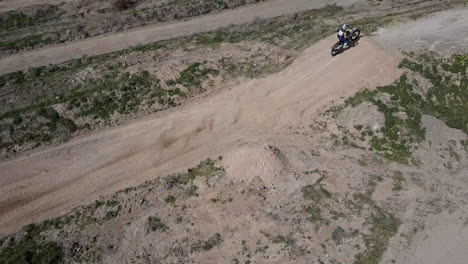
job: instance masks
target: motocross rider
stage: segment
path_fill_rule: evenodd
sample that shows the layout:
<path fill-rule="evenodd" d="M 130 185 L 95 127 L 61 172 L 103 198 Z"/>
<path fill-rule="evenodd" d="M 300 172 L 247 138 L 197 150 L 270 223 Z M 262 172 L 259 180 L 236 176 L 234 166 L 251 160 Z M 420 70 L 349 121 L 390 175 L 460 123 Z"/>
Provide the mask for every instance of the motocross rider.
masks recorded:
<path fill-rule="evenodd" d="M 349 26 L 348 24 L 344 24 L 340 29 L 337 36 L 340 41 L 344 43 L 343 48 L 347 48 L 348 47 L 350 42 L 349 35 L 350 35 Z"/>

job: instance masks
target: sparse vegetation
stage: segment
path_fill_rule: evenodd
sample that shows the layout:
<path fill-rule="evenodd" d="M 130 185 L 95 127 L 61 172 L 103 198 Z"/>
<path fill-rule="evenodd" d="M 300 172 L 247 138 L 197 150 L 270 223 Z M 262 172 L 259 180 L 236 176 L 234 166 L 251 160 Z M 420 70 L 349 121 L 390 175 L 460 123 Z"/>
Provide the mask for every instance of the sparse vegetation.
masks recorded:
<path fill-rule="evenodd" d="M 161 232 L 165 232 L 169 229 L 167 225 L 159 218 L 154 216 L 150 216 L 148 217 L 147 228 L 147 233 L 152 232 L 160 231 Z"/>
<path fill-rule="evenodd" d="M 454 150 L 452 146 L 451 145 L 448 149 L 448 150 L 450 157 L 457 161 L 460 161 L 461 159 L 460 155 Z"/>
<path fill-rule="evenodd" d="M 121 210 L 110 210 L 112 211 L 107 211 L 103 219 L 105 221 L 109 221 L 115 218 L 119 215 L 119 211 Z"/>
<path fill-rule="evenodd" d="M 186 197 L 197 197 L 199 196 L 198 191 L 197 193 L 198 187 L 195 185 L 190 185 L 187 189 L 185 193 Z"/>
<path fill-rule="evenodd" d="M 317 203 L 318 203 L 324 200 L 332 197 L 332 195 L 329 191 L 324 188 L 322 182 L 325 178 L 325 176 L 322 176 L 316 183 L 312 185 L 308 185 L 302 188 L 303 198 L 306 199 L 312 200 Z"/>
<path fill-rule="evenodd" d="M 362 235 L 364 239 L 366 250 L 356 255 L 354 262 L 354 264 L 362 264 L 379 263 L 380 260 L 387 247 L 389 241 L 397 232 L 401 222 L 392 214 L 385 211 L 372 200 L 368 194 L 360 194 L 358 193 L 354 195 L 355 207 L 357 210 L 362 211 L 366 205 L 371 211 L 370 221 L 366 223 L 368 224 L 370 233 Z"/>
<path fill-rule="evenodd" d="M 420 106 L 423 113 L 435 116 L 443 121 L 450 127 L 459 129 L 468 134 L 468 118 L 466 114 L 468 111 L 468 107 L 465 102 L 468 101 L 468 93 L 466 92 L 468 88 L 468 75 L 467 71 L 468 63 L 468 56 L 463 54 L 455 55 L 448 59 L 442 58 L 435 54 L 418 54 L 409 59 L 403 60 L 399 67 L 408 69 L 421 75 L 432 83 L 432 87 L 429 87 L 424 98 L 421 98 Z"/>
<path fill-rule="evenodd" d="M 169 204 L 174 204 L 176 201 L 176 197 L 175 197 L 171 195 L 170 195 L 165 198 L 165 202 Z"/>
<path fill-rule="evenodd" d="M 337 227 L 336 227 L 332 233 L 332 237 L 331 238 L 336 244 L 340 244 L 345 237 L 346 239 L 347 234 L 343 228 L 339 226 Z"/>
<path fill-rule="evenodd" d="M 389 240 L 392 237 L 397 233 L 400 222 L 392 215 L 384 212 L 380 209 L 377 209 L 377 212 L 372 216 L 371 220 L 370 235 L 364 235 L 364 241 L 367 249 L 363 252 L 358 254 L 355 258 L 354 264 L 364 264 L 379 263 L 380 260 L 384 252 L 386 251 Z"/>
<path fill-rule="evenodd" d="M 164 107 L 174 105 L 174 96 L 182 96 L 179 89 L 162 89 L 159 80 L 147 72 L 143 72 L 135 74 L 124 73 L 119 79 L 115 80 L 110 76 L 103 80 L 92 82 L 85 88 L 79 88 L 69 93 L 52 100 L 47 100 L 5 113 L 0 115 L 0 128 L 5 129 L 12 129 L 14 132 L 19 125 L 22 129 L 10 135 L 10 140 L 3 140 L 2 147 L 7 148 L 15 145 L 38 144 L 48 143 L 54 139 L 66 140 L 79 130 L 88 129 L 91 123 L 107 122 L 114 114 L 127 115 L 137 112 L 153 98 L 157 98 L 158 102 Z M 59 103 L 65 104 L 68 111 L 75 113 L 69 118 L 65 117 L 50 106 Z M 88 120 L 78 125 L 72 120 Z"/>
<path fill-rule="evenodd" d="M 139 2 L 135 0 L 112 0 L 112 5 L 119 9 L 120 10 L 125 10 L 134 7 Z"/>
<path fill-rule="evenodd" d="M 393 174 L 392 178 L 393 180 L 393 185 L 392 190 L 395 191 L 399 191 L 403 190 L 403 186 L 405 181 L 405 179 L 400 171 L 395 171 Z"/>
<path fill-rule="evenodd" d="M 320 207 L 312 205 L 308 205 L 310 206 L 305 207 L 304 212 L 309 216 L 308 219 L 313 222 L 320 222 L 322 219 L 321 215 L 321 211 Z"/>
<path fill-rule="evenodd" d="M 118 205 L 119 203 L 119 201 L 115 200 L 109 200 L 106 202 L 106 206 L 109 207 L 113 207 Z"/>
<path fill-rule="evenodd" d="M 179 175 L 176 181 L 176 183 L 184 185 L 191 184 L 198 177 L 204 177 L 207 179 L 215 175 L 219 172 L 222 171 L 222 168 L 216 166 L 216 164 L 214 160 L 208 159 L 199 164 L 197 167 L 193 168 L 187 170 L 187 173 Z"/>
<path fill-rule="evenodd" d="M 272 242 L 278 244 L 284 244 L 286 246 L 291 246 L 295 243 L 295 239 L 293 238 L 291 234 L 285 236 L 283 235 L 278 235 L 272 238 Z"/>
<path fill-rule="evenodd" d="M 194 88 L 201 88 L 202 82 L 206 80 L 209 75 L 215 76 L 219 74 L 218 70 L 210 68 L 206 66 L 206 62 L 201 63 L 197 62 L 192 64 L 184 70 L 180 72 L 179 77 L 175 80 L 171 80 L 166 83 L 170 86 L 177 84 L 179 84 L 185 87 Z"/>
<path fill-rule="evenodd" d="M 42 36 L 44 35 L 38 34 L 33 34 L 21 38 L 9 41 L 1 41 L 0 44 L 0 50 L 9 50 L 18 51 L 27 48 L 32 48 L 36 47 L 40 45 L 44 45 L 48 44 L 52 42 L 52 39 Z"/>
<path fill-rule="evenodd" d="M 24 264 L 33 263 L 50 264 L 63 263 L 63 251 L 62 247 L 57 244 L 53 242 L 38 242 L 31 240 L 24 239 L 15 244 L 7 247 L 0 252 L 0 263 L 11 264 Z"/>
<path fill-rule="evenodd" d="M 216 233 L 216 234 L 209 238 L 205 241 L 199 241 L 193 245 L 192 244 L 191 250 L 195 252 L 200 251 L 208 251 L 214 248 L 214 247 L 218 247 L 222 244 L 223 240 L 220 234 L 218 233 Z"/>
<path fill-rule="evenodd" d="M 408 165 L 412 160 L 412 150 L 414 145 L 425 139 L 425 131 L 421 123 L 422 114 L 432 115 L 445 122 L 448 126 L 468 132 L 468 120 L 464 113 L 468 113 L 468 108 L 463 102 L 468 102 L 466 65 L 468 60 L 464 55 L 455 55 L 450 59 L 443 59 L 434 54 L 426 55 L 422 54 L 418 55 L 413 54 L 401 62 L 400 67 L 421 75 L 431 83 L 432 87 L 427 88 L 424 94 L 417 93 L 415 89 L 423 89 L 414 79 L 410 79 L 407 74 L 403 74 L 398 81 L 391 85 L 380 87 L 372 91 L 364 90 L 346 100 L 345 105 L 353 107 L 367 101 L 377 106 L 379 111 L 385 115 L 385 126 L 376 134 L 364 131 L 364 137 L 369 134 L 371 147 L 378 153 L 391 160 Z M 390 100 L 383 100 L 385 95 L 390 95 Z"/>
<path fill-rule="evenodd" d="M 383 181 L 383 177 L 381 175 L 377 175 L 373 174 L 369 176 L 369 178 L 368 185 L 370 189 L 369 190 L 369 194 L 372 194 L 374 191 L 377 184 Z"/>
<path fill-rule="evenodd" d="M 0 31 L 18 29 L 40 24 L 45 22 L 49 22 L 58 18 L 61 12 L 59 10 L 58 6 L 52 5 L 42 5 L 32 14 L 27 14 L 21 11 L 9 11 L 4 14 L 0 19 Z"/>
<path fill-rule="evenodd" d="M 468 140 L 460 140 L 461 145 L 464 147 L 465 151 L 467 151 L 468 153 Z"/>

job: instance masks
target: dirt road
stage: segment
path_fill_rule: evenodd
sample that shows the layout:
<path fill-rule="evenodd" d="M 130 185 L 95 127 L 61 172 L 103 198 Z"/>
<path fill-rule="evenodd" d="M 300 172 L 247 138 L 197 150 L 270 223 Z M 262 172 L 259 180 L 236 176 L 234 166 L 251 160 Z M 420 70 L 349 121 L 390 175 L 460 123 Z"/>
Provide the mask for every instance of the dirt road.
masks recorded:
<path fill-rule="evenodd" d="M 232 89 L 223 91 L 203 101 L 189 104 L 181 108 L 163 112 L 156 116 L 84 138 L 77 139 L 65 145 L 1 164 L 0 191 L 0 234 L 6 234 L 26 224 L 64 213 L 76 206 L 94 201 L 101 195 L 110 194 L 118 190 L 179 169 L 189 167 L 208 157 L 215 158 L 236 146 L 250 144 L 264 144 L 285 138 L 292 133 L 290 129 L 308 126 L 319 108 L 334 100 L 351 95 L 360 89 L 392 82 L 399 74 L 397 67 L 400 57 L 385 50 L 370 40 L 365 38 L 352 50 L 334 58 L 329 55 L 329 47 L 335 40 L 333 35 L 310 48 L 288 68 L 281 72 L 263 79 L 252 80 Z"/>
<path fill-rule="evenodd" d="M 107 34 L 74 42 L 50 46 L 44 48 L 12 55 L 4 58 L 0 59 L 0 75 L 19 70 L 51 64 L 55 64 L 73 59 L 79 58 L 85 55 L 91 56 L 111 52 L 142 44 L 147 44 L 157 41 L 195 33 L 213 30 L 233 24 L 240 24 L 250 22 L 257 18 L 270 18 L 299 11 L 317 8 L 324 6 L 329 1 L 323 0 L 295 0 L 293 5 L 288 0 L 272 0 L 253 5 L 247 6 L 217 14 L 205 16 L 186 21 L 173 23 L 152 25 L 124 32 Z M 337 3 L 346 6 L 358 1 L 356 0 L 341 0 Z"/>
<path fill-rule="evenodd" d="M 388 28 L 384 28 L 380 29 L 374 39 L 384 47 L 399 50 L 413 51 L 423 49 L 428 49 L 444 55 L 449 55 L 455 53 L 468 53 L 468 8 L 461 8 L 463 9 L 452 10 L 436 13 L 419 20 L 407 23 L 403 25 L 398 25 Z"/>

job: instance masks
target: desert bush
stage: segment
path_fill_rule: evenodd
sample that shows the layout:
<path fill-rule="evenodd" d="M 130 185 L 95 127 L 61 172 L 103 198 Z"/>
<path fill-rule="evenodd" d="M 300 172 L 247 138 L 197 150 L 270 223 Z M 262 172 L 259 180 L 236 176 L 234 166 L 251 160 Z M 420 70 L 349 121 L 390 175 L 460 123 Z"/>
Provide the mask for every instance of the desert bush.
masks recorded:
<path fill-rule="evenodd" d="M 160 218 L 154 216 L 150 216 L 148 217 L 147 228 L 147 233 L 157 231 L 164 232 L 170 229 L 169 228 Z"/>
<path fill-rule="evenodd" d="M 137 1 L 135 0 L 112 0 L 112 5 L 116 7 L 116 8 L 120 10 L 125 10 L 134 7 L 137 3 Z"/>
<path fill-rule="evenodd" d="M 42 263 L 47 264 L 58 263 L 62 263 L 63 255 L 64 255 L 63 250 L 61 246 L 55 243 L 51 242 L 46 242 L 36 243 L 35 241 L 27 240 L 22 240 L 15 245 L 7 247 L 0 252 L 0 263 L 14 263 L 18 264 L 25 263 Z"/>

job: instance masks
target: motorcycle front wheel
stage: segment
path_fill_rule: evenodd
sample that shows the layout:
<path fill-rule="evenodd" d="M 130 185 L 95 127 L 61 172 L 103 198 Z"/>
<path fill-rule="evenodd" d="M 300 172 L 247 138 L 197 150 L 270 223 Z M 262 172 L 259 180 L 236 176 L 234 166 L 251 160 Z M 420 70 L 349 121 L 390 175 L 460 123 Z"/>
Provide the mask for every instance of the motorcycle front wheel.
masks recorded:
<path fill-rule="evenodd" d="M 352 41 L 354 41 L 358 39 L 360 35 L 360 30 L 357 29 L 357 31 L 356 29 L 350 37 Z"/>

